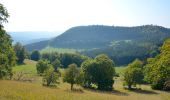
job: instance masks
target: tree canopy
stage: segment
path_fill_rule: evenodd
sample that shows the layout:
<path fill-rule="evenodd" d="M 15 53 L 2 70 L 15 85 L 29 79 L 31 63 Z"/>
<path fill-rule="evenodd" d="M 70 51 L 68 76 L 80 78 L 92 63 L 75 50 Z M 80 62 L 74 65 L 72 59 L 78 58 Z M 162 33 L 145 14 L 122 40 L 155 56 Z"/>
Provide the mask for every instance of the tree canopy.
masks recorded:
<path fill-rule="evenodd" d="M 143 73 L 143 63 L 139 60 L 137 59 L 134 61 L 130 64 L 129 64 L 124 73 L 124 79 L 125 83 L 128 87 L 130 90 L 132 87 L 132 85 L 141 84 L 143 81 L 144 76 Z"/>
<path fill-rule="evenodd" d="M 40 54 L 38 50 L 36 50 L 32 52 L 31 55 L 31 60 L 33 60 L 38 61 L 40 58 Z"/>
<path fill-rule="evenodd" d="M 17 42 L 14 46 L 14 48 L 17 58 L 17 63 L 22 64 L 23 63 L 25 58 L 26 58 L 26 51 L 24 47 L 21 43 Z"/>
<path fill-rule="evenodd" d="M 66 70 L 63 80 L 65 80 L 63 81 L 71 84 L 71 90 L 73 90 L 73 85 L 79 83 L 78 80 L 78 76 L 79 78 L 80 73 L 79 69 L 78 69 L 76 64 L 70 64 Z"/>
<path fill-rule="evenodd" d="M 149 58 L 147 61 L 147 65 L 145 67 L 145 78 L 148 82 L 152 84 L 152 88 L 157 89 L 162 89 L 164 88 L 164 84 L 168 81 L 170 80 L 170 39 L 167 39 L 164 43 L 162 47 L 161 46 L 160 51 L 161 53 L 159 55 L 154 58 Z"/>
<path fill-rule="evenodd" d="M 1 4 L 0 5 L 0 77 L 1 79 L 7 76 L 10 76 L 11 78 L 12 74 L 12 66 L 16 65 L 15 64 L 16 58 L 15 53 L 12 47 L 12 42 L 11 38 L 6 32 L 3 28 L 3 22 L 7 22 L 7 18 L 9 17 L 8 13 L 5 7 Z"/>
<path fill-rule="evenodd" d="M 103 54 L 99 55 L 94 59 L 91 59 L 87 60 L 84 62 L 83 62 L 81 66 L 84 73 L 85 80 L 84 84 L 86 87 L 90 87 L 91 84 L 95 84 L 97 85 L 99 90 L 111 90 L 112 88 L 113 82 L 114 84 L 113 78 L 115 74 L 114 64 L 112 60 L 107 56 Z"/>

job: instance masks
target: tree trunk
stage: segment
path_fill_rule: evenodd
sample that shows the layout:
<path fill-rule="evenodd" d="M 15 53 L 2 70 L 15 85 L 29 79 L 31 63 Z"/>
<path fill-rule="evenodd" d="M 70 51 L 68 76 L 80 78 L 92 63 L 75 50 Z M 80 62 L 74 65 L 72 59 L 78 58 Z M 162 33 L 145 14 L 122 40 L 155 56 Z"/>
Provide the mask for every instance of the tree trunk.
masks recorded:
<path fill-rule="evenodd" d="M 73 90 L 73 84 L 71 82 L 71 90 Z"/>
<path fill-rule="evenodd" d="M 128 87 L 128 89 L 132 89 L 131 84 L 129 84 Z"/>

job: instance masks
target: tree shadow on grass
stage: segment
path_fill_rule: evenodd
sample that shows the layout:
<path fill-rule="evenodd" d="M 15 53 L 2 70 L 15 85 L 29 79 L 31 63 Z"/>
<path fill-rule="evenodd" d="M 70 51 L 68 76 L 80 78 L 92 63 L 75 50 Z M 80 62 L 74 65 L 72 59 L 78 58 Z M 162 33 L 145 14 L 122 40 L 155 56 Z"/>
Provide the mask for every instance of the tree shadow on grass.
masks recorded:
<path fill-rule="evenodd" d="M 17 65 L 21 66 L 22 65 L 26 65 L 24 62 L 22 63 L 17 63 Z"/>
<path fill-rule="evenodd" d="M 69 89 L 65 90 L 66 92 L 79 93 L 84 93 L 83 89 L 77 88 L 75 88 L 72 90 Z"/>
<path fill-rule="evenodd" d="M 117 90 L 107 91 L 103 91 L 95 89 L 88 89 L 86 88 L 85 90 L 93 92 L 100 93 L 108 94 L 122 96 L 128 96 L 129 94 L 125 92 L 122 92 Z"/>
<path fill-rule="evenodd" d="M 160 94 L 152 90 L 148 90 L 136 89 L 132 89 L 130 90 L 129 91 L 142 94 L 147 94 L 149 95 L 154 94 L 152 95 Z"/>
<path fill-rule="evenodd" d="M 56 85 L 52 85 L 46 86 L 48 85 L 42 85 L 45 87 L 53 89 L 58 89 L 60 88 Z"/>

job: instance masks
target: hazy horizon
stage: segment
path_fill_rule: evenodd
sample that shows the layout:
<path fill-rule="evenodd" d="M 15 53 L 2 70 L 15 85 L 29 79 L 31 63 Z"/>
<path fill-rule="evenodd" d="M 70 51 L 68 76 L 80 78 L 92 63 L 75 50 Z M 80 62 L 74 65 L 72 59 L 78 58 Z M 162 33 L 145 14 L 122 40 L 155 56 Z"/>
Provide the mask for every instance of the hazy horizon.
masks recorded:
<path fill-rule="evenodd" d="M 76 26 L 93 25 L 126 26 L 132 26 L 149 25 L 151 24 L 161 26 L 168 28 L 170 28 L 170 12 L 168 11 L 170 3 L 170 1 L 166 0 L 141 0 L 143 1 L 135 0 L 42 0 L 14 0 L 16 1 L 1 0 L 1 2 L 7 9 L 10 15 L 9 22 L 10 23 L 5 24 L 5 28 L 8 32 L 29 31 L 48 31 L 53 32 L 58 31 L 63 32 L 72 27 Z"/>

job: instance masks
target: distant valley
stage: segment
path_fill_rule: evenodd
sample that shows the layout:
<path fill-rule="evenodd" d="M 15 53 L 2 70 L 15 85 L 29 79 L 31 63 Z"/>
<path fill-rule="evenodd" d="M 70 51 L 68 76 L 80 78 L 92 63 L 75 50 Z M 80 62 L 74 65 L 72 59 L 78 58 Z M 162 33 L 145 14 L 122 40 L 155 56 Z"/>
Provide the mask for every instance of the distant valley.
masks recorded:
<path fill-rule="evenodd" d="M 24 45 L 33 43 L 43 41 L 48 40 L 60 34 L 62 32 L 49 32 L 41 31 L 43 32 L 39 31 L 34 31 L 36 32 L 32 31 L 25 31 L 21 32 L 8 32 L 11 36 L 13 40 L 13 44 L 16 44 L 14 43 L 19 42 L 23 44 Z"/>

